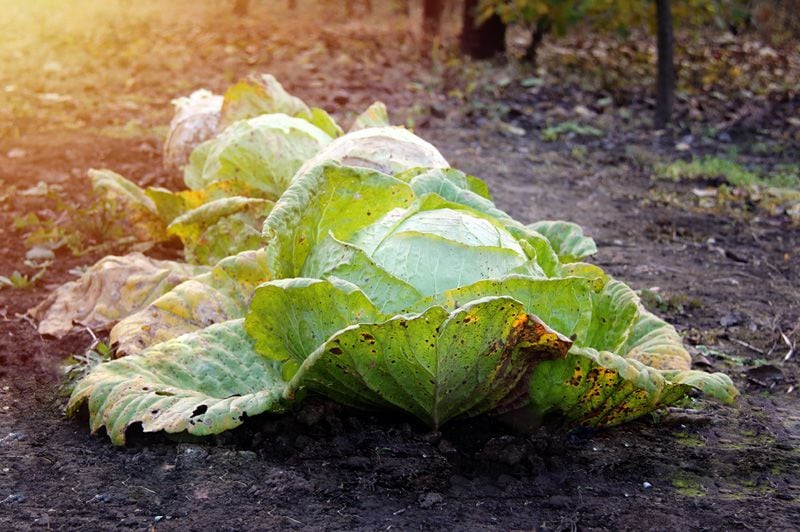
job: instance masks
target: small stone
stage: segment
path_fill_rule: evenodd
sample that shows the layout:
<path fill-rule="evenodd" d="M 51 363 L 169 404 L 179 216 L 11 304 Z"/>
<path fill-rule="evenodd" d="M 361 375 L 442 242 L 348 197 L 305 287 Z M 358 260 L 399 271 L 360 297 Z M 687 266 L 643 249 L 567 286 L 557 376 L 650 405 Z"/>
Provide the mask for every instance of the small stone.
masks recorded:
<path fill-rule="evenodd" d="M 4 499 L 0 499 L 0 504 L 15 503 L 25 503 L 26 498 L 23 494 L 19 493 L 14 493 L 9 495 Z"/>
<path fill-rule="evenodd" d="M 442 437 L 441 432 L 433 431 L 435 432 L 430 432 L 424 435 L 422 439 L 428 443 L 432 445 L 437 445 Z"/>
<path fill-rule="evenodd" d="M 255 452 L 251 451 L 244 450 L 237 453 L 239 457 L 242 462 L 248 462 L 257 460 L 258 456 Z"/>
<path fill-rule="evenodd" d="M 735 312 L 731 312 L 722 317 L 719 321 L 720 325 L 726 328 L 741 324 L 744 318 L 741 313 Z"/>
<path fill-rule="evenodd" d="M 189 467 L 205 461 L 208 454 L 206 450 L 199 446 L 191 445 L 187 445 L 179 447 L 176 459 L 176 465 L 182 467 Z"/>
<path fill-rule="evenodd" d="M 53 251 L 47 248 L 40 246 L 35 246 L 26 252 L 26 259 L 33 261 L 50 261 L 55 259 L 55 255 Z"/>
<path fill-rule="evenodd" d="M 420 495 L 418 502 L 420 507 L 424 509 L 428 509 L 433 507 L 434 505 L 442 503 L 444 499 L 440 493 L 434 492 L 430 492 Z"/>
<path fill-rule="evenodd" d="M 642 483 L 643 489 L 648 489 L 652 488 L 652 484 L 649 482 L 646 481 Z"/>

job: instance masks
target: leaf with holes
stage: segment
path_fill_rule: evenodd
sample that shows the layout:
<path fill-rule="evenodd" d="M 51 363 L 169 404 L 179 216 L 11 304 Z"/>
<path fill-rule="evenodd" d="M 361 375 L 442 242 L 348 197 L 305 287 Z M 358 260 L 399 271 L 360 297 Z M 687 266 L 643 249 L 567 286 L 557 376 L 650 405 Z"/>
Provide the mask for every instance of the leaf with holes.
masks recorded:
<path fill-rule="evenodd" d="M 140 423 L 144 432 L 164 431 L 170 433 L 186 432 L 197 435 L 216 434 L 240 425 L 247 417 L 270 411 L 283 411 L 293 389 L 281 377 L 279 364 L 254 352 L 252 340 L 243 330 L 243 320 L 232 320 L 154 346 L 138 354 L 99 365 L 78 383 L 69 400 L 66 413 L 73 414 L 84 404 L 88 405 L 91 429 L 94 433 L 104 426 L 113 444 L 125 444 L 125 431 L 129 426 Z"/>

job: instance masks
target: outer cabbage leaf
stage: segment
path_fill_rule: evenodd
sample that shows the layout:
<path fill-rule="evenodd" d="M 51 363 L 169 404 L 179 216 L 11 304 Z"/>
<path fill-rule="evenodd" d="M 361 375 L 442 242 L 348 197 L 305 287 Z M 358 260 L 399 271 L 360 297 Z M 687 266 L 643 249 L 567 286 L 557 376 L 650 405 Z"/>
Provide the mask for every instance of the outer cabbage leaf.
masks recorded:
<path fill-rule="evenodd" d="M 449 164 L 434 146 L 402 127 L 376 127 L 351 132 L 335 140 L 303 165 L 298 173 L 301 175 L 323 164 L 334 162 L 349 166 L 373 169 L 389 175 L 395 175 L 415 167 L 449 168 Z"/>
<path fill-rule="evenodd" d="M 256 341 L 256 349 L 268 358 L 287 361 L 283 376 L 292 376 L 292 385 L 308 387 L 344 403 L 364 408 L 392 407 L 407 411 L 434 428 L 458 415 L 476 415 L 513 402 L 527 392 L 527 377 L 534 366 L 544 360 L 564 356 L 572 343 L 526 312 L 520 302 L 507 297 L 491 297 L 473 301 L 451 312 L 440 306 L 433 306 L 419 314 L 398 315 L 381 322 L 381 314 L 364 294 L 349 282 L 303 279 L 268 282 L 258 288 L 245 322 L 245 328 Z"/>
<path fill-rule="evenodd" d="M 280 113 L 291 116 L 310 112 L 308 106 L 300 99 L 288 93 L 278 81 L 270 73 L 260 75 L 253 75 L 231 87 L 226 91 L 221 111 L 221 127 L 226 127 L 237 121 L 248 119 L 262 115 Z"/>
<path fill-rule="evenodd" d="M 577 345 L 603 351 L 615 352 L 629 359 L 635 359 L 652 368 L 663 370 L 690 370 L 691 357 L 683 347 L 681 337 L 671 325 L 646 310 L 633 290 L 624 283 L 616 280 L 609 280 L 600 292 L 593 294 L 592 301 L 593 310 L 591 323 L 585 333 L 578 333 Z"/>
<path fill-rule="evenodd" d="M 203 189 L 195 190 L 184 190 L 175 192 L 161 187 L 149 187 L 143 191 L 154 203 L 161 218 L 168 224 L 181 215 L 205 204 L 216 200 L 238 196 L 253 198 L 259 198 L 264 195 L 261 191 L 248 186 L 243 182 L 235 180 L 214 181 Z"/>
<path fill-rule="evenodd" d="M 107 256 L 88 269 L 79 279 L 65 283 L 29 312 L 39 323 L 38 328 L 39 334 L 62 337 L 72 330 L 75 322 L 96 331 L 106 329 L 118 321 L 142 309 L 160 296 L 188 278 L 201 274 L 208 269 L 177 262 L 151 259 L 137 252 L 122 256 Z"/>
<path fill-rule="evenodd" d="M 583 235 L 583 229 L 576 224 L 563 221 L 541 221 L 528 225 L 527 227 L 545 236 L 550 242 L 562 263 L 567 263 L 576 262 L 596 253 L 597 249 L 594 240 Z"/>
<path fill-rule="evenodd" d="M 356 118 L 349 131 L 352 132 L 364 129 L 378 127 L 387 127 L 391 125 L 389 118 L 387 109 L 384 103 L 377 101 L 372 104 L 362 113 Z"/>
<path fill-rule="evenodd" d="M 244 331 L 241 320 L 232 320 L 153 346 L 139 354 L 99 365 L 78 383 L 71 396 L 67 408 L 68 415 L 74 414 L 84 403 L 88 404 L 91 428 L 94 433 L 104 426 L 114 445 L 124 445 L 126 428 L 140 422 L 144 432 L 165 431 L 169 433 L 186 432 L 197 435 L 216 434 L 240 425 L 248 417 L 269 411 L 276 412 L 284 410 L 287 398 L 293 393 L 280 374 L 280 363 L 267 359 L 254 351 L 252 341 Z"/>
<path fill-rule="evenodd" d="M 573 348 L 566 359 L 544 362 L 534 370 L 530 385 L 533 408 L 542 416 L 556 414 L 561 423 L 598 427 L 612 426 L 632 420 L 678 401 L 693 390 L 697 390 L 725 402 L 732 402 L 737 393 L 729 377 L 721 373 L 710 374 L 705 372 L 688 370 L 671 372 L 662 372 L 629 358 L 605 351 L 599 351 L 589 348 Z"/>
<path fill-rule="evenodd" d="M 260 248 L 261 242 L 261 228 L 266 217 L 272 208 L 274 202 L 255 198 L 232 197 L 218 199 L 189 211 L 177 217 L 168 227 L 168 232 L 179 237 L 184 244 L 186 258 L 190 263 L 214 264 L 227 257 L 243 251 Z"/>
<path fill-rule="evenodd" d="M 641 312 L 646 312 L 640 303 L 637 295 L 625 284 L 619 281 L 611 279 L 604 285 L 602 290 L 592 295 L 589 301 L 592 307 L 592 319 L 585 331 L 580 331 L 577 341 L 577 345 L 590 347 L 602 351 L 622 352 L 625 344 L 628 340 L 632 329 Z M 682 344 L 676 332 L 673 339 L 677 345 Z"/>
<path fill-rule="evenodd" d="M 566 359 L 546 362 L 535 368 L 530 387 L 533 408 L 540 416 L 557 415 L 564 423 L 591 426 L 611 426 L 631 420 L 678 401 L 694 389 L 725 402 L 732 402 L 737 393 L 729 377 L 720 373 L 712 374 L 690 370 L 690 357 L 682 345 L 681 339 L 673 327 L 644 309 L 633 291 L 620 281 L 609 281 L 602 291 L 592 296 L 592 318 L 585 332 L 577 332 L 575 345 Z"/>
<path fill-rule="evenodd" d="M 307 121 L 282 114 L 270 114 L 236 122 L 227 128 L 215 138 L 199 146 L 197 156 L 193 153 L 190 164 L 186 167 L 184 177 L 187 187 L 200 190 L 216 180 L 236 180 L 260 191 L 271 199 L 277 199 L 288 186 L 299 167 L 332 141 L 330 136 Z"/>
<path fill-rule="evenodd" d="M 139 186 L 120 175 L 110 170 L 99 170 L 91 169 L 88 173 L 92 183 L 92 187 L 95 194 L 112 202 L 123 214 L 129 231 L 141 242 L 159 242 L 167 239 L 166 230 L 166 224 L 161 217 L 155 204 Z"/>
<path fill-rule="evenodd" d="M 465 196 L 466 205 L 481 210 L 475 206 L 487 206 L 494 207 L 488 187 L 483 180 L 453 168 L 414 168 L 396 175 L 397 178 L 407 182 L 413 186 L 419 195 L 429 192 L 435 192 L 451 201 L 462 203 L 462 201 L 457 201 L 458 195 L 453 190 L 453 186 L 456 190 L 471 193 Z M 476 198 L 472 199 L 472 195 L 476 195 L 487 201 L 483 202 Z M 509 217 L 503 212 L 498 210 L 502 217 Z M 469 202 L 475 202 L 476 205 L 470 205 Z"/>
<path fill-rule="evenodd" d="M 272 278 L 266 263 L 266 252 L 262 249 L 252 251 L 246 251 L 222 260 L 208 272 L 185 281 L 155 300 L 144 309 L 122 320 L 111 330 L 110 341 L 117 346 L 117 355 L 124 355 L 136 353 L 154 344 L 225 321 L 244 317 L 256 286 Z"/>
<path fill-rule="evenodd" d="M 679 371 L 688 370 L 691 364 L 691 356 L 683 347 L 681 338 L 672 325 L 657 317 L 642 307 L 639 302 L 639 315 L 632 328 L 625 344 L 621 349 L 626 354 L 626 358 L 634 359 L 652 367 L 663 370 L 675 370 Z"/>

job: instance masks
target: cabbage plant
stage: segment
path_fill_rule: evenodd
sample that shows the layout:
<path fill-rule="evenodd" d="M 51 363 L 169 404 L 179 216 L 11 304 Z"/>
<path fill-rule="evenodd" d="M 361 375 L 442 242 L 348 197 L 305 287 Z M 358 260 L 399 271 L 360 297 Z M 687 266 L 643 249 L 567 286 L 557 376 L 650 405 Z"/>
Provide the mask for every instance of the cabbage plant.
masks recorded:
<path fill-rule="evenodd" d="M 695 371 L 675 329 L 644 308 L 633 289 L 584 260 L 596 251 L 595 243 L 577 225 L 562 221 L 540 221 L 526 226 L 495 206 L 483 181 L 451 168 L 435 148 L 402 128 L 372 127 L 383 114 L 375 106 L 356 121 L 353 132 L 325 145 L 298 168 L 273 204 L 269 204 L 258 244 L 239 250 L 154 299 L 150 299 L 112 328 L 111 338 L 127 356 L 99 365 L 77 384 L 68 403 L 68 414 L 88 404 L 92 431 L 104 428 L 114 444 L 124 444 L 126 428 L 139 422 L 145 432 L 160 431 L 210 435 L 235 427 L 251 416 L 290 409 L 311 392 L 359 409 L 397 411 L 435 429 L 453 418 L 510 412 L 562 426 L 610 427 L 678 402 L 695 390 L 729 403 L 737 394 L 728 376 Z M 183 214 L 170 226 L 196 232 L 199 221 Z M 214 141 L 220 145 L 242 122 L 235 122 Z M 269 160 L 272 147 L 264 146 L 263 160 Z M 270 160 L 253 168 L 277 167 Z"/>

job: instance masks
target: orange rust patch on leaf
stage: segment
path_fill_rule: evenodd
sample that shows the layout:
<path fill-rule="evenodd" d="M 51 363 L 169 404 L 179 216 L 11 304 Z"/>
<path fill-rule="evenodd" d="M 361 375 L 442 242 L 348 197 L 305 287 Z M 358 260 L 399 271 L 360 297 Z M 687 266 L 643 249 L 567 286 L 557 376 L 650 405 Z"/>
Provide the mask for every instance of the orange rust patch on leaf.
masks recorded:
<path fill-rule="evenodd" d="M 521 314 L 516 318 L 512 324 L 513 329 L 518 329 L 523 327 L 529 320 L 529 319 L 527 314 Z"/>
<path fill-rule="evenodd" d="M 520 347 L 537 353 L 542 360 L 561 358 L 565 357 L 572 344 L 572 340 L 550 328 L 537 317 L 533 315 L 522 314 L 515 319 L 513 331 L 513 345 L 521 344 Z"/>

